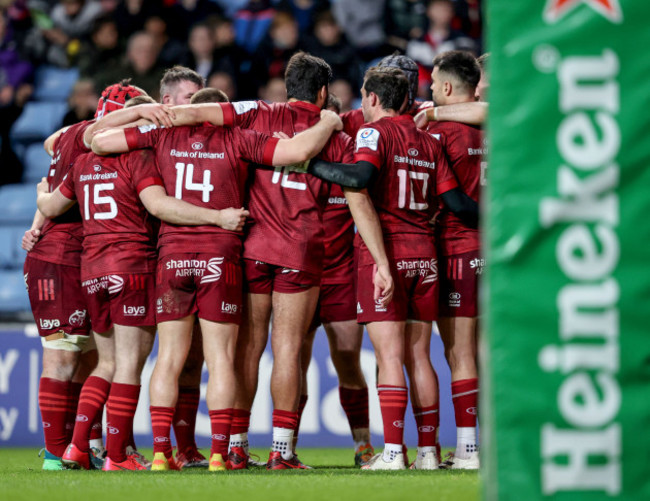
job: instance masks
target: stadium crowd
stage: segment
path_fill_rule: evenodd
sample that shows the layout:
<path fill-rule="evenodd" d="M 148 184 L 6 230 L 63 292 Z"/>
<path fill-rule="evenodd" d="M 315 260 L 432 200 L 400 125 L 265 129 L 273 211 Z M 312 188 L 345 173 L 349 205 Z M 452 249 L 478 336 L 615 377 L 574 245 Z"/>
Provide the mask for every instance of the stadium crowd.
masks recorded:
<path fill-rule="evenodd" d="M 355 448 L 355 463 L 365 469 L 476 469 L 479 465 L 476 426 L 478 383 L 476 354 L 477 284 L 483 266 L 477 225 L 479 192 L 486 179 L 485 146 L 480 127 L 484 117 L 485 57 L 475 59 L 480 47 L 480 4 L 448 0 L 365 2 L 245 2 L 237 10 L 232 2 L 90 2 L 66 0 L 49 7 L 46 3 L 14 2 L 4 11 L 5 29 L 16 41 L 12 63 L 27 75 L 11 87 L 7 110 L 29 100 L 29 64 L 19 57 L 19 47 L 32 60 L 59 66 L 77 65 L 83 78 L 75 84 L 67 126 L 53 133 L 43 145 L 52 158 L 49 174 L 38 186 L 38 210 L 22 244 L 27 251 L 25 281 L 44 349 L 39 401 L 45 432 L 45 469 L 164 470 L 206 466 L 212 471 L 260 466 L 247 452 L 250 412 L 258 384 L 258 364 L 270 334 L 272 351 L 273 442 L 266 469 L 309 469 L 295 455 L 300 418 L 308 397 L 305 379 L 315 327 L 325 325 Z M 451 372 L 458 441 L 455 453 L 442 461 L 438 439 L 438 382 L 428 354 L 433 320 L 438 322 Z M 151 464 L 137 451 L 132 434 L 133 415 L 138 402 L 142 367 L 151 349 L 157 327 L 160 348 L 150 388 L 154 454 Z M 364 324 L 376 351 L 385 447 L 375 455 L 368 428 L 368 389 L 358 362 Z M 212 449 L 208 460 L 197 449 L 194 437 L 201 368 L 205 359 L 210 376 L 207 399 L 212 431 Z M 403 443 L 404 413 L 410 398 L 419 431 L 416 459 L 410 464 Z M 106 450 L 103 445 L 101 414 L 107 405 Z M 177 440 L 177 455 L 172 455 L 171 426 Z M 360 110 L 352 103 L 360 87 Z"/>

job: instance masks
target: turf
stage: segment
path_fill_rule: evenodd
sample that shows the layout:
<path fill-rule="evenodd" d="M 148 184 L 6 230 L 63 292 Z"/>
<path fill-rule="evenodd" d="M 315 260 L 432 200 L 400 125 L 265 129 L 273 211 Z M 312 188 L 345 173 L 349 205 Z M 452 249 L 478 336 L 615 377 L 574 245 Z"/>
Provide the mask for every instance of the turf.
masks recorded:
<path fill-rule="evenodd" d="M 70 500 L 85 499 L 92 501 L 156 501 L 233 500 L 249 501 L 259 499 L 270 500 L 274 499 L 307 501 L 316 500 L 340 501 L 351 499 L 362 501 L 415 499 L 456 499 L 466 501 L 479 500 L 479 480 L 476 472 L 438 470 L 434 471 L 363 472 L 349 465 L 353 455 L 349 449 L 300 449 L 300 458 L 306 464 L 313 466 L 314 470 L 269 472 L 263 469 L 209 474 L 206 470 L 155 473 L 149 472 L 41 471 L 42 461 L 34 449 L 4 449 L 0 450 L 0 498 L 7 500 Z M 264 457 L 269 453 L 258 450 L 260 456 Z M 144 450 L 146 456 L 151 457 L 151 451 Z"/>

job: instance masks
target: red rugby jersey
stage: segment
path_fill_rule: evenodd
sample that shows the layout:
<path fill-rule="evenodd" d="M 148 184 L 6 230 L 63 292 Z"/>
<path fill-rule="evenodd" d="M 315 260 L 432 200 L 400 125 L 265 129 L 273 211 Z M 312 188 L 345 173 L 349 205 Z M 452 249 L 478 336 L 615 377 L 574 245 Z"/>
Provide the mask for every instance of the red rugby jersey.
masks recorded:
<path fill-rule="evenodd" d="M 434 232 L 429 222 L 439 207 L 437 196 L 458 186 L 453 172 L 449 167 L 440 143 L 425 132 L 417 129 L 410 114 L 393 117 L 386 117 L 368 124 L 358 132 L 356 142 L 355 161 L 367 161 L 376 166 L 379 172 L 368 190 L 379 216 L 388 253 L 400 257 L 423 257 L 435 255 Z M 360 254 L 360 262 L 366 264 L 373 261 L 366 250 Z"/>
<path fill-rule="evenodd" d="M 29 255 L 43 261 L 70 266 L 80 266 L 83 236 L 79 207 L 73 207 L 64 214 L 56 218 L 46 220 L 41 232 L 41 237 Z M 92 121 L 83 121 L 64 129 L 54 143 L 51 164 L 47 179 L 49 184 L 50 192 L 55 190 L 63 181 L 71 170 L 76 158 L 90 150 L 84 145 L 83 136 L 86 128 L 91 125 Z"/>
<path fill-rule="evenodd" d="M 153 147 L 167 194 L 195 205 L 218 210 L 232 207 L 237 208 L 244 206 L 244 191 L 248 161 L 262 164 L 271 163 L 278 140 L 254 131 L 216 127 L 177 127 L 169 129 L 145 126 L 144 127 L 125 129 L 129 149 Z M 240 234 L 215 226 L 181 226 L 162 222 L 159 242 L 160 256 L 170 253 L 205 252 L 227 252 L 232 256 L 238 256 L 241 252 Z"/>
<path fill-rule="evenodd" d="M 252 213 L 244 244 L 244 257 L 298 270 L 318 275 L 322 274 L 324 251 L 323 212 L 326 205 L 330 187 L 328 183 L 303 172 L 297 172 L 294 166 L 266 169 L 256 169 L 250 176 L 247 208 Z M 259 101 L 222 104 L 225 121 L 244 128 L 249 128 L 269 134 L 281 131 L 290 137 L 310 127 L 320 120 L 320 110 L 316 105 L 300 101 L 269 104 Z M 352 163 L 353 142 L 347 134 L 334 133 L 318 157 L 327 161 Z"/>
<path fill-rule="evenodd" d="M 323 271 L 322 284 L 335 284 L 346 283 L 351 279 L 347 274 L 349 263 L 354 254 L 354 223 L 342 188 L 338 185 L 332 184 L 329 196 L 323 217 L 325 252 L 323 264 Z"/>
<path fill-rule="evenodd" d="M 162 184 L 152 151 L 142 150 L 126 154 L 111 156 L 98 156 L 91 152 L 78 157 L 71 172 L 60 187 L 61 193 L 68 198 L 77 200 L 82 214 L 84 237 L 81 264 L 81 279 L 85 280 L 115 273 L 147 273 L 155 271 L 156 255 L 156 231 L 158 226 L 155 220 L 146 210 L 139 199 L 139 193 L 149 186 Z"/>
<path fill-rule="evenodd" d="M 482 161 L 484 150 L 484 142 L 481 129 L 477 127 L 455 122 L 430 122 L 427 131 L 435 138 L 439 140 L 444 149 L 451 167 L 454 171 L 461 189 L 470 197 L 479 204 L 481 185 L 485 185 L 485 167 L 487 163 Z M 437 243 L 440 253 L 445 256 L 478 250 L 480 246 L 479 231 L 475 228 L 470 228 L 463 223 L 461 219 L 443 206 L 436 221 Z"/>

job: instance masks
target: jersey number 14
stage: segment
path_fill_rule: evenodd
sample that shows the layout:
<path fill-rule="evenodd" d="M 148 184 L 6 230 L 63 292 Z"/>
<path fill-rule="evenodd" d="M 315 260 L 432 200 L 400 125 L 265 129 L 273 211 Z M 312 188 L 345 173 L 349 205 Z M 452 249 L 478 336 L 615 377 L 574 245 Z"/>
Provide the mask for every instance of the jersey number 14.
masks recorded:
<path fill-rule="evenodd" d="M 194 165 L 177 162 L 175 166 L 177 173 L 175 187 L 175 198 L 179 199 L 183 199 L 183 189 L 191 191 L 198 191 L 202 192 L 202 202 L 205 203 L 209 202 L 210 198 L 210 194 L 214 189 L 214 185 L 210 184 L 211 178 L 211 171 L 207 169 L 203 171 L 203 183 L 197 183 L 193 181 L 194 169 Z M 183 177 L 185 182 L 183 187 Z"/>

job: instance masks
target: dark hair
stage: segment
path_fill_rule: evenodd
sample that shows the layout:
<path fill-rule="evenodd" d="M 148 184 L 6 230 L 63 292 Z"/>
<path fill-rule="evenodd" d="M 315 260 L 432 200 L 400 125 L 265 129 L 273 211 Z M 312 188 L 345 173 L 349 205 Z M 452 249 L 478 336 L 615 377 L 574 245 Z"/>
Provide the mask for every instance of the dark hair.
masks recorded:
<path fill-rule="evenodd" d="M 132 98 L 126 101 L 123 108 L 127 108 L 144 104 L 154 104 L 157 102 L 153 98 L 147 95 L 141 95 Z"/>
<path fill-rule="evenodd" d="M 205 85 L 205 79 L 195 71 L 189 68 L 177 65 L 165 70 L 165 71 L 160 83 L 160 98 L 162 99 L 163 96 L 170 93 L 170 87 L 175 85 L 183 81 L 189 81 L 197 84 L 202 89 Z"/>
<path fill-rule="evenodd" d="M 383 109 L 389 110 L 400 111 L 404 104 L 407 97 L 409 84 L 404 72 L 399 69 L 387 67 L 372 67 L 365 73 L 364 88 L 367 93 L 373 92 L 377 95 L 381 104 Z"/>
<path fill-rule="evenodd" d="M 328 99 L 325 108 L 328 109 L 332 109 L 332 111 L 334 111 L 339 114 L 341 113 L 342 105 L 340 98 L 334 94 L 333 93 L 329 93 L 328 95 Z"/>
<path fill-rule="evenodd" d="M 101 30 L 104 25 L 111 24 L 115 25 L 117 27 L 115 20 L 108 14 L 103 14 L 95 19 L 92 26 L 91 35 L 94 35 Z"/>
<path fill-rule="evenodd" d="M 397 68 L 403 71 L 409 83 L 409 87 L 408 106 L 411 107 L 418 93 L 419 75 L 419 69 L 414 60 L 404 55 L 400 55 L 396 50 L 392 55 L 384 57 L 377 65 L 379 67 L 384 67 Z"/>
<path fill-rule="evenodd" d="M 475 58 L 471 53 L 463 51 L 449 51 L 438 55 L 433 62 L 433 68 L 438 67 L 438 71 L 446 73 L 456 78 L 467 92 L 473 93 L 480 79 L 481 69 Z"/>
<path fill-rule="evenodd" d="M 227 95 L 221 90 L 216 88 L 210 87 L 206 87 L 193 94 L 190 100 L 190 104 L 210 103 L 214 103 L 229 102 Z"/>
<path fill-rule="evenodd" d="M 285 74 L 285 82 L 288 99 L 294 98 L 295 99 L 315 103 L 318 97 L 318 93 L 323 86 L 327 86 L 332 77 L 332 72 L 331 68 L 323 59 L 316 57 L 304 52 L 298 52 L 291 57 L 288 63 Z"/>

